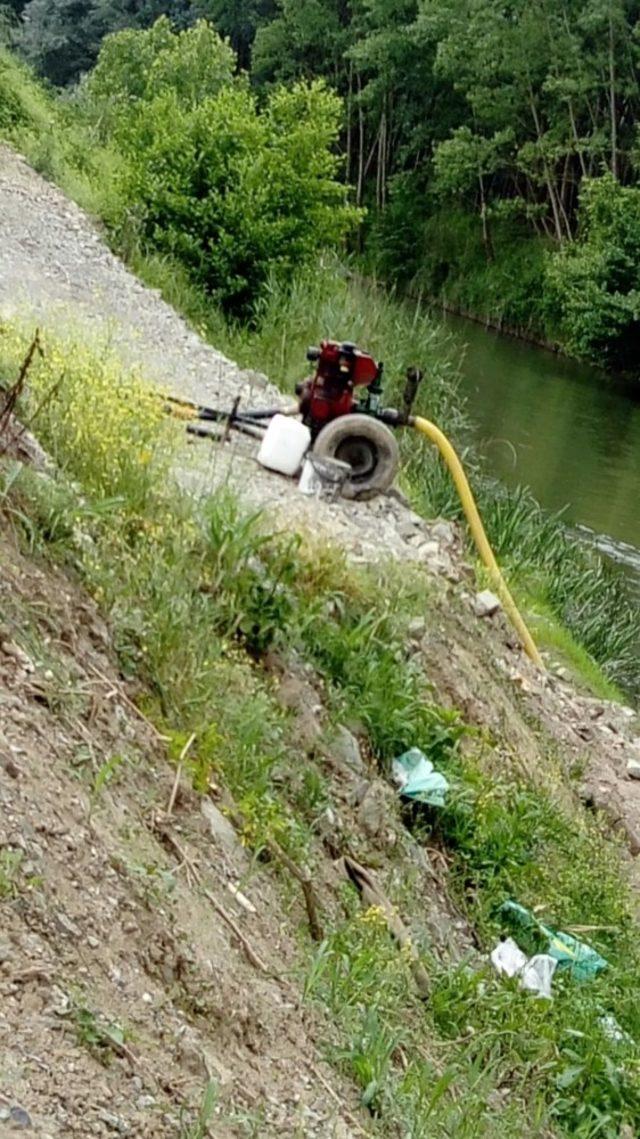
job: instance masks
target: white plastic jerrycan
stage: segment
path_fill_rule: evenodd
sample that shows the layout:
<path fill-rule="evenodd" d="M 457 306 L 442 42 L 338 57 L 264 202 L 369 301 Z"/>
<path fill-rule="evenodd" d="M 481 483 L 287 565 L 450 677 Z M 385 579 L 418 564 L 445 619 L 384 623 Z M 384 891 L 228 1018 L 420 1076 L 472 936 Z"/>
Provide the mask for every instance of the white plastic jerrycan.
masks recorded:
<path fill-rule="evenodd" d="M 261 444 L 257 458 L 260 464 L 270 469 L 290 476 L 296 474 L 311 443 L 311 434 L 309 428 L 295 419 L 277 413 L 270 422 Z"/>

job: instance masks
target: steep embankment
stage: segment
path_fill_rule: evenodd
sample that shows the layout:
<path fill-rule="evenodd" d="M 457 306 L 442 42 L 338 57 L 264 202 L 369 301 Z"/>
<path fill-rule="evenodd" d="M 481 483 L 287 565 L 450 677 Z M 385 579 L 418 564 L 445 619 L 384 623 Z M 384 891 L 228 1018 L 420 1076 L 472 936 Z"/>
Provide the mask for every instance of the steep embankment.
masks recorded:
<path fill-rule="evenodd" d="M 0 853 L 3 1121 L 19 1123 L 25 1111 L 39 1135 L 233 1136 L 407 1134 L 401 1108 L 416 1059 L 402 1034 L 364 1022 L 359 1046 L 342 1038 L 353 993 L 354 1014 L 379 1004 L 380 985 L 368 993 L 353 943 L 335 941 L 353 906 L 344 893 L 343 856 L 375 869 L 440 979 L 440 1032 L 449 1026 L 442 992 L 456 989 L 455 964 L 462 958 L 482 968 L 473 906 L 486 867 L 460 864 L 436 828 L 431 843 L 413 838 L 391 787 L 374 762 L 386 728 L 364 704 L 372 692 L 384 700 L 385 683 L 359 675 L 353 645 L 362 646 L 362 672 L 389 667 L 388 690 L 402 672 L 409 690 L 460 712 L 471 729 L 461 748 L 472 765 L 487 757 L 486 803 L 503 775 L 529 787 L 528 811 L 539 788 L 584 830 L 590 807 L 603 808 L 623 836 L 627 858 L 640 852 L 640 784 L 627 778 L 628 761 L 640 761 L 637 717 L 628 709 L 590 699 L 553 670 L 541 677 L 524 658 L 503 618 L 476 615 L 474 578 L 454 525 L 418 518 L 395 494 L 368 504 L 308 502 L 292 483 L 257 468 L 252 442 L 237 439 L 218 451 L 206 442 L 181 447 L 179 479 L 203 500 L 224 482 L 266 511 L 270 526 L 300 533 L 305 560 L 297 562 L 298 641 L 246 654 L 231 634 L 212 673 L 211 732 L 205 741 L 173 733 L 164 692 L 160 728 L 152 723 L 159 695 L 126 653 L 145 624 L 148 598 L 114 600 L 107 623 L 73 570 L 53 567 L 46 544 L 61 545 L 52 512 L 28 518 L 28 497 L 5 490 L 0 505 L 0 758 L 2 765 Z M 236 394 L 270 402 L 282 397 L 261 377 L 243 372 L 202 342 L 153 292 L 142 287 L 107 250 L 90 221 L 7 149 L 0 152 L 0 315 L 107 339 L 126 367 L 139 364 L 150 381 L 204 402 L 230 403 Z M 498 1134 L 503 1109 L 521 1130 L 530 1091 L 505 1075 L 517 1061 L 506 1059 L 502 1083 L 484 1089 L 481 1116 L 467 1119 L 464 1069 L 450 1067 L 451 1116 L 431 1102 L 435 1134 Z M 410 987 L 399 996 L 398 1014 L 422 1049 L 429 1089 L 445 1069 L 441 1041 Z M 293 857 L 311 869 L 311 899 L 331 947 L 314 957 Z M 411 620 L 388 625 L 403 578 L 418 581 Z M 264 569 L 239 546 L 226 563 L 227 573 L 250 574 L 251 591 Z M 167 652 L 185 650 L 169 636 L 183 619 L 175 590 L 165 632 Z M 360 569 L 389 562 L 369 594 L 358 596 Z M 464 1053 L 474 1034 L 465 1018 L 444 1046 Z M 225 586 L 212 572 L 183 586 L 198 596 Z M 443 757 L 456 734 L 439 711 Z M 71 550 L 89 541 L 81 526 L 68 540 Z M 320 1059 L 327 1040 L 341 1075 Z M 518 854 L 525 865 L 541 853 L 535 843 Z M 378 626 L 382 631 L 375 655 L 366 657 Z M 273 589 L 258 594 L 258 605 L 275 600 Z M 295 589 L 287 582 L 282 622 Z M 353 691 L 362 699 L 361 719 L 353 710 Z M 335 962 L 346 962 L 343 991 Z M 540 1057 L 541 1075 L 556 1058 Z M 268 776 L 262 796 L 250 794 Z"/>

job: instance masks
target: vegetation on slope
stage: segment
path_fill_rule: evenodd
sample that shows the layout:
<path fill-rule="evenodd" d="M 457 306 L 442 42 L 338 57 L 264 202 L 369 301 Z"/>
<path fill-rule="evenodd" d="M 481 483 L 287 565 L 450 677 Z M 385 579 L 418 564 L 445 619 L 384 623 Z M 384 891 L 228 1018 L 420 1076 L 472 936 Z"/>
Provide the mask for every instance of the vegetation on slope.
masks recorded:
<path fill-rule="evenodd" d="M 366 286 L 320 249 L 342 232 L 352 216 L 318 152 L 310 162 L 309 143 L 326 155 L 337 128 L 335 99 L 326 90 L 314 86 L 275 91 L 262 111 L 242 83 L 232 79 L 230 51 L 204 23 L 178 36 L 162 20 L 147 32 L 127 32 L 108 41 L 78 107 L 55 100 L 9 54 L 0 55 L 0 91 L 10 91 L 13 99 L 0 130 L 27 153 L 31 161 L 107 222 L 112 241 L 148 283 L 156 286 L 214 343 L 249 367 L 259 367 L 288 392 L 298 379 L 307 344 L 338 333 L 365 344 L 385 361 L 389 400 L 406 367 L 417 362 L 428 371 L 421 397 L 424 409 L 465 449 L 465 418 L 456 386 L 455 365 L 443 336 L 419 307 L 406 305 Z M 637 690 L 640 615 L 634 613 L 622 581 L 594 555 L 570 541 L 559 521 L 548 520 L 526 493 L 510 494 L 487 483 L 466 450 L 492 541 L 537 611 L 552 612 L 603 669 L 608 679 L 632 694 Z M 417 508 L 431 514 L 457 515 L 459 506 L 436 455 L 405 437 L 405 484 Z M 197 123 L 188 108 L 204 97 L 208 114 Z M 218 149 L 225 155 L 224 162 L 203 161 Z M 165 129 L 168 99 L 172 100 L 171 130 Z M 242 323 L 228 317 L 238 309 L 246 316 Z M 226 314 L 212 300 L 226 304 Z"/>
<path fill-rule="evenodd" d="M 170 478 L 177 437 L 138 378 L 119 375 L 115 360 L 44 334 L 23 416 L 37 410 L 38 431 L 60 467 L 54 480 L 4 458 L 0 460 L 0 509 L 33 556 L 56 559 L 84 581 L 104 611 L 117 645 L 122 670 L 144 695 L 144 710 L 172 740 L 176 756 L 193 732 L 189 763 L 194 790 L 205 791 L 212 775 L 228 785 L 244 821 L 244 840 L 258 854 L 274 838 L 295 858 L 317 867 L 325 856 L 315 834 L 318 820 L 332 800 L 325 770 L 313 754 L 301 752 L 300 738 L 275 702 L 264 653 L 295 654 L 314 669 L 333 723 L 357 717 L 367 748 L 384 775 L 392 757 L 409 746 L 420 746 L 452 782 L 446 810 L 408 813 L 406 820 L 420 841 L 441 851 L 450 890 L 485 953 L 505 929 L 498 907 L 509 897 L 542 909 L 546 920 L 564 929 L 589 928 L 588 939 L 610 962 L 597 981 L 582 985 L 567 976 L 555 980 L 553 1003 L 539 1000 L 491 974 L 477 952 L 456 963 L 435 952 L 420 921 L 424 897 L 414 886 L 415 872 L 402 844 L 384 873 L 395 901 L 412 920 L 415 944 L 432 980 L 429 1002 L 417 1001 L 406 956 L 399 954 L 375 909 L 358 913 L 350 893 L 327 919 L 325 939 L 318 948 L 301 934 L 308 963 L 303 992 L 332 1011 L 326 1054 L 361 1087 L 374 1135 L 498 1136 L 508 1122 L 516 1135 L 528 1136 L 618 1137 L 622 1128 L 640 1126 L 636 1075 L 640 1026 L 636 989 L 640 956 L 617 845 L 563 793 L 558 800 L 552 755 L 541 786 L 506 768 L 500 743 L 469 734 L 459 716 L 434 704 L 428 680 L 407 647 L 406 624 L 434 607 L 424 582 L 388 567 L 357 572 L 334 551 L 301 546 L 295 537 L 271 532 L 228 494 L 197 502 L 179 493 Z M 2 330 L 2 379 L 13 378 L 28 341 L 19 331 Z M 622 1035 L 611 1034 L 608 1017 L 615 1017 Z"/>

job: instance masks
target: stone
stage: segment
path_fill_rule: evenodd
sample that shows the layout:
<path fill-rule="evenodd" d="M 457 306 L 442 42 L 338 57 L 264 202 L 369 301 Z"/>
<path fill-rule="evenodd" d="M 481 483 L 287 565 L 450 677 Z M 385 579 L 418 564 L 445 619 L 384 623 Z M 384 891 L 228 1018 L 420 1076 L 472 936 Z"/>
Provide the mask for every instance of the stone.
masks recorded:
<path fill-rule="evenodd" d="M 629 759 L 626 766 L 626 773 L 628 778 L 636 780 L 640 780 L 640 760 L 634 759 Z"/>
<path fill-rule="evenodd" d="M 344 724 L 338 724 L 330 737 L 328 748 L 330 757 L 340 766 L 355 774 L 364 775 L 366 770 L 358 740 Z"/>
<path fill-rule="evenodd" d="M 412 520 L 403 519 L 396 524 L 396 531 L 402 540 L 407 541 L 415 538 L 419 531 L 416 525 Z"/>
<path fill-rule="evenodd" d="M 201 813 L 208 824 L 211 837 L 218 843 L 229 850 L 236 850 L 240 844 L 235 828 L 209 798 L 205 796 L 201 802 Z"/>
<path fill-rule="evenodd" d="M 382 840 L 387 844 L 392 844 L 395 839 L 394 825 L 396 818 L 396 796 L 390 787 L 381 780 L 376 780 L 369 784 L 358 808 L 357 816 L 358 822 L 370 838 Z"/>
<path fill-rule="evenodd" d="M 32 1121 L 27 1111 L 19 1106 L 12 1106 L 9 1110 L 7 1118 L 11 1130 L 23 1130 L 32 1129 Z"/>
<path fill-rule="evenodd" d="M 501 607 L 501 603 L 498 597 L 488 589 L 476 594 L 473 601 L 473 607 L 476 616 L 480 618 L 490 617 L 496 613 Z"/>
<path fill-rule="evenodd" d="M 136 1107 L 140 1110 L 148 1110 L 156 1105 L 157 1101 L 153 1095 L 147 1094 L 139 1096 L 136 1102 Z"/>
<path fill-rule="evenodd" d="M 421 617 L 416 617 L 410 621 L 407 628 L 407 632 L 410 639 L 415 642 L 420 642 L 424 637 L 427 631 L 427 623 L 425 619 Z"/>
<path fill-rule="evenodd" d="M 127 1134 L 131 1131 L 128 1123 L 121 1117 L 112 1112 L 105 1110 L 99 1110 L 98 1115 L 99 1119 L 105 1124 L 107 1128 L 120 1134 Z"/>
<path fill-rule="evenodd" d="M 429 529 L 433 538 L 446 547 L 450 547 L 455 543 L 456 535 L 456 531 L 455 524 L 449 521 L 443 520 L 439 520 Z"/>
<path fill-rule="evenodd" d="M 438 558 L 440 555 L 440 547 L 437 541 L 428 540 L 419 546 L 418 553 L 424 559 Z"/>

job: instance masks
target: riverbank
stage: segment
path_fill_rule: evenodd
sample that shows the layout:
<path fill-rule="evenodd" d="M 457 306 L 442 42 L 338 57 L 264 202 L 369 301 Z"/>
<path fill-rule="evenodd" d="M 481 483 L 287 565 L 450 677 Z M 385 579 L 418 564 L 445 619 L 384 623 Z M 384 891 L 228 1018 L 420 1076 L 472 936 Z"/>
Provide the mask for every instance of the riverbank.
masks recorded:
<path fill-rule="evenodd" d="M 419 307 L 412 312 L 388 297 L 348 282 L 342 266 L 331 256 L 284 284 L 268 283 L 250 326 L 229 323 L 206 295 L 195 288 L 181 265 L 148 249 L 143 251 L 118 230 L 109 230 L 114 249 L 126 251 L 128 261 L 145 282 L 155 288 L 208 340 L 247 368 L 269 374 L 283 391 L 291 392 L 304 367 L 307 346 L 323 335 L 346 337 L 364 345 L 386 364 L 387 398 L 393 403 L 406 368 L 418 361 L 427 374 L 419 406 L 464 448 L 490 536 L 511 574 L 525 584 L 528 595 L 538 597 L 615 685 L 635 693 L 640 675 L 635 651 L 640 641 L 640 615 L 634 610 L 623 584 L 605 572 L 596 554 L 578 549 L 565 535 L 561 524 L 543 518 L 536 504 L 525 495 L 511 495 L 487 482 L 469 450 L 470 436 L 457 376 L 458 356 L 435 323 L 426 321 Z M 53 292 L 59 290 L 62 302 L 80 309 L 86 300 L 87 283 L 96 280 L 91 254 L 97 237 L 87 230 L 83 249 L 68 248 L 68 205 L 47 190 L 46 183 L 28 179 L 24 194 L 12 173 L 9 151 L 5 155 L 6 262 L 10 270 L 4 274 L 5 298 L 10 305 L 24 290 L 28 276 L 35 304 L 41 291 L 48 297 L 51 268 L 46 258 L 65 262 Z M 406 489 L 416 506 L 427 514 L 457 516 L 459 505 L 435 455 L 430 450 L 404 442 L 404 476 Z M 63 122 L 53 133 L 53 160 L 47 167 L 82 200 L 101 210 L 108 226 L 110 186 L 97 181 L 97 167 L 78 171 L 69 158 L 70 141 Z M 31 126 L 17 132 L 38 153 L 45 142 L 42 122 L 33 135 Z M 97 285 L 105 291 L 104 320 L 122 305 L 115 290 L 110 297 L 108 280 Z M 29 205 L 34 209 L 30 233 L 21 235 Z M 34 243 L 42 245 L 41 254 L 23 255 Z M 91 162 L 107 162 L 107 151 Z M 15 183 L 19 200 L 9 200 Z"/>
<path fill-rule="evenodd" d="M 115 1123 L 142 1136 L 246 1136 L 246 1118 L 264 1139 L 304 1134 L 322 1139 L 415 1132 L 489 1139 L 509 1120 L 517 1135 L 591 1138 L 605 1108 L 617 1129 L 640 1118 L 634 1082 L 617 1074 L 621 1045 L 601 1024 L 614 1016 L 630 1066 L 636 1060 L 638 950 L 632 910 L 635 862 L 620 857 L 620 836 L 632 859 L 639 849 L 640 788 L 626 773 L 636 754 L 637 718 L 631 710 L 579 694 L 555 669 L 543 676 L 522 656 L 500 614 L 481 618 L 459 528 L 446 521 L 429 524 L 392 497 L 367 503 L 309 503 L 294 482 L 255 467 L 255 443 L 243 439 L 219 452 L 187 439 L 120 356 L 134 331 L 124 326 L 109 350 L 85 327 L 81 344 L 43 328 L 22 413 L 36 412 L 40 438 L 57 462 L 56 473 L 0 457 L 0 542 L 5 598 L 0 656 L 0 722 L 22 846 L 5 845 L 0 903 L 11 987 L 37 980 L 40 1003 L 6 1002 L 12 1051 L 29 1054 L 10 1084 L 10 1107 L 51 1133 L 108 1135 Z M 606 963 L 598 980 L 582 985 L 568 972 L 554 980 L 553 1001 L 542 1002 L 492 972 L 487 955 L 508 931 L 533 953 L 536 935 L 511 928 L 500 907 L 514 898 L 573 936 L 585 937 Z M 447 782 L 446 801 L 436 808 L 403 802 L 389 777 L 392 760 L 411 747 L 419 747 Z M 29 341 L 4 323 L 2 375 L 14 375 Z M 159 297 L 139 295 L 148 317 L 139 352 L 169 319 Z M 194 339 L 184 341 L 173 388 L 210 349 Z M 228 404 L 249 378 L 228 361 L 219 394 Z M 569 1062 L 582 1069 L 558 1098 L 557 1087 Z M 35 1044 L 50 1059 L 46 1071 L 28 1060 Z M 63 1034 L 48 1008 L 53 998 L 64 1009 Z M 108 874 L 108 895 L 89 884 Z M 199 399 L 210 395 L 205 372 Z"/>

